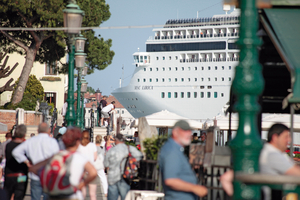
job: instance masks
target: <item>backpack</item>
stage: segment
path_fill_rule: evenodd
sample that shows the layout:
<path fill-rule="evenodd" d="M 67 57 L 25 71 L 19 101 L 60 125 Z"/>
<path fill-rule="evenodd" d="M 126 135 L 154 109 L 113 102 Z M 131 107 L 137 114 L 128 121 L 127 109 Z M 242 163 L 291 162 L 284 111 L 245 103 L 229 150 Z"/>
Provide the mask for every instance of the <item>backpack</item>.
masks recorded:
<path fill-rule="evenodd" d="M 136 158 L 133 157 L 130 152 L 129 146 L 127 144 L 128 150 L 128 156 L 123 159 L 122 161 L 126 158 L 124 169 L 124 173 L 123 171 L 122 177 L 126 182 L 130 182 L 131 181 L 136 177 L 137 177 L 138 173 L 138 163 L 136 159 Z M 122 162 L 121 163 L 122 166 Z"/>
<path fill-rule="evenodd" d="M 66 197 L 71 195 L 75 193 L 77 189 L 77 188 L 71 185 L 69 180 L 70 174 L 70 167 L 73 155 L 74 154 L 70 152 L 65 150 L 59 152 L 52 157 L 45 166 L 40 172 L 39 175 L 42 188 L 45 193 L 49 194 L 50 197 Z"/>

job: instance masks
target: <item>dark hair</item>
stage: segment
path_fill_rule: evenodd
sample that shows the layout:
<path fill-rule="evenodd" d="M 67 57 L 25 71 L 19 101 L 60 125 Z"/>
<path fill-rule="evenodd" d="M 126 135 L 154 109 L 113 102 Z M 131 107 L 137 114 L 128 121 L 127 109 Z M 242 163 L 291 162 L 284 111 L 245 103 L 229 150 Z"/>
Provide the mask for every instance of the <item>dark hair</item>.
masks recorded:
<path fill-rule="evenodd" d="M 64 135 L 63 133 L 62 140 L 64 143 L 66 148 L 75 146 L 77 141 L 80 141 L 81 139 L 81 130 L 78 128 L 74 127 L 70 127 L 70 129 L 69 127 Z"/>
<path fill-rule="evenodd" d="M 115 104 L 115 101 L 112 101 L 111 104 Z"/>
<path fill-rule="evenodd" d="M 269 143 L 272 139 L 272 137 L 275 133 L 278 136 L 283 132 L 287 130 L 288 132 L 289 130 L 289 129 L 286 125 L 278 123 L 274 124 L 270 127 L 270 128 L 268 132 L 268 141 Z"/>
<path fill-rule="evenodd" d="M 26 126 L 23 124 L 19 125 L 16 127 L 16 129 L 14 135 L 15 138 L 24 138 L 26 134 L 27 130 Z"/>
<path fill-rule="evenodd" d="M 5 136 L 7 138 L 11 138 L 12 137 L 12 133 L 8 132 L 7 132 Z"/>

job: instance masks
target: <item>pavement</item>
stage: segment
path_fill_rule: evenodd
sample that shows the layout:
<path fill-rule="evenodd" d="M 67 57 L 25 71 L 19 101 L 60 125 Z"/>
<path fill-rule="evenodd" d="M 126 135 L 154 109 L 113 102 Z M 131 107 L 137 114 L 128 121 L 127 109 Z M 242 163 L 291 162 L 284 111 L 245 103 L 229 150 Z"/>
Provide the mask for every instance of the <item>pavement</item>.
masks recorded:
<path fill-rule="evenodd" d="M 103 191 L 102 186 L 101 186 L 99 177 L 97 175 L 97 191 L 96 196 L 97 200 L 107 200 L 107 199 L 104 194 Z M 24 200 L 31 200 L 30 191 L 30 183 L 28 183 L 26 194 Z M 87 188 L 87 195 L 85 199 L 86 200 L 90 200 L 89 192 L 88 190 L 88 186 Z M 42 197 L 41 200 L 43 199 Z"/>

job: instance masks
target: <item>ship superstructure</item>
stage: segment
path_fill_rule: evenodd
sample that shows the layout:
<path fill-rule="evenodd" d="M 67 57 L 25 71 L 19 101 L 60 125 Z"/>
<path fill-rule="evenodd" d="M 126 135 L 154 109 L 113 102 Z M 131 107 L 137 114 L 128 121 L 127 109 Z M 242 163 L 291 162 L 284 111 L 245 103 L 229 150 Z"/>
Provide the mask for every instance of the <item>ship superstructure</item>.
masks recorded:
<path fill-rule="evenodd" d="M 239 35 L 239 10 L 235 10 L 231 14 L 223 15 L 216 15 L 211 18 L 181 19 L 179 20 L 168 20 L 163 28 L 154 29 L 154 37 L 150 37 L 146 42 L 146 52 L 137 52 L 133 54 L 134 60 L 135 70 L 131 80 L 128 86 L 114 90 L 113 94 L 128 111 L 136 118 L 148 115 L 163 110 L 167 110 L 188 118 L 197 120 L 211 118 L 217 115 L 225 104 L 229 101 L 231 83 L 233 79 L 234 69 L 239 60 L 239 49 L 235 43 Z"/>

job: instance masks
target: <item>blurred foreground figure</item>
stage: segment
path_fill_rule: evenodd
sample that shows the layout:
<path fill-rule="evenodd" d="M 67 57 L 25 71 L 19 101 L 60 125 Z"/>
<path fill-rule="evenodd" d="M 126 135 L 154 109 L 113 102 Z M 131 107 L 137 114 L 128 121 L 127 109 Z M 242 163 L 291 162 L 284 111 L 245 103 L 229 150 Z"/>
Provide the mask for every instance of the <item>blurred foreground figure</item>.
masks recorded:
<path fill-rule="evenodd" d="M 162 172 L 163 184 L 165 195 L 165 200 L 196 200 L 197 196 L 202 197 L 207 194 L 207 188 L 203 186 L 197 184 L 197 180 L 196 176 L 189 163 L 187 157 L 183 154 L 184 147 L 189 145 L 191 143 L 192 135 L 191 128 L 187 122 L 183 120 L 179 120 L 179 121 L 175 123 L 172 133 L 172 137 L 168 139 L 168 140 L 163 146 L 160 153 L 159 162 L 160 168 Z"/>

